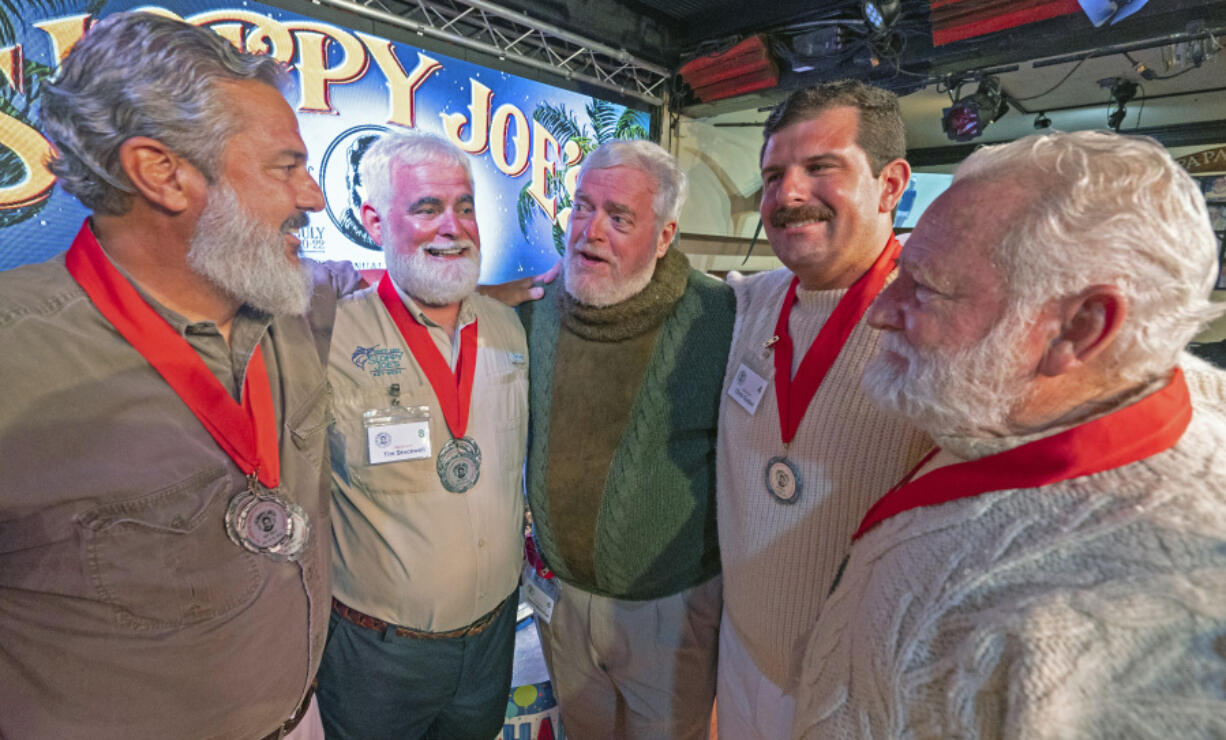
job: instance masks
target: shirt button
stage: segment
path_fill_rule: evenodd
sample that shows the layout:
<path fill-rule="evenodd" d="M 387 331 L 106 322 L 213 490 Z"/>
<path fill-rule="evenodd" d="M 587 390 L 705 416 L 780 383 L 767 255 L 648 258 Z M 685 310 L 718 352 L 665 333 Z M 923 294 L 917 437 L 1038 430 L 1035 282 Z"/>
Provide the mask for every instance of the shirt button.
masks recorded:
<path fill-rule="evenodd" d="M 479 539 L 478 544 L 479 547 L 482 548 L 485 546 L 485 541 L 482 537 L 482 539 Z"/>

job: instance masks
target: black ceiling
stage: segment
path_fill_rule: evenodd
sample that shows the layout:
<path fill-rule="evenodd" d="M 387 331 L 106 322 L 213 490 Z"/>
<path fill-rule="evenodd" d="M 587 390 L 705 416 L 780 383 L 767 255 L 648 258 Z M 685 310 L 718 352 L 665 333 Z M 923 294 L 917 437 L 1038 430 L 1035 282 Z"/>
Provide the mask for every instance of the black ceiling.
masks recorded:
<path fill-rule="evenodd" d="M 928 1 L 902 0 L 903 13 L 895 28 L 898 33 L 894 48 L 870 47 L 863 30 L 859 0 L 497 0 L 502 5 L 624 50 L 641 58 L 674 69 L 693 57 L 717 52 L 754 33 L 764 33 L 780 65 L 779 89 L 785 90 L 837 77 L 859 77 L 905 93 L 941 77 L 1063 54 L 1081 54 L 1119 45 L 1155 43 L 1166 37 L 1206 29 L 1226 28 L 1226 0 L 1153 0 L 1118 25 L 1095 28 L 1084 14 L 1071 14 L 941 46 L 933 46 Z M 833 38 L 831 24 L 841 22 L 838 53 L 814 52 L 817 47 Z M 695 103 L 682 85 L 676 91 L 674 105 L 687 106 Z"/>

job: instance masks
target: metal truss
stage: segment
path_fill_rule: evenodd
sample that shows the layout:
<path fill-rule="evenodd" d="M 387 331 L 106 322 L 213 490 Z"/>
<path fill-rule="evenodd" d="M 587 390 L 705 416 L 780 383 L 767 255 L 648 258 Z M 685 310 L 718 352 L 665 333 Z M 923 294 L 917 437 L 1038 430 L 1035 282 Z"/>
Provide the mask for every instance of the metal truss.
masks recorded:
<path fill-rule="evenodd" d="M 514 11 L 502 8 L 484 0 L 313 0 L 317 4 L 328 5 L 477 51 L 621 93 L 653 105 L 663 105 L 667 81 L 672 75 L 671 71 L 633 56 L 624 50 L 616 49 Z"/>

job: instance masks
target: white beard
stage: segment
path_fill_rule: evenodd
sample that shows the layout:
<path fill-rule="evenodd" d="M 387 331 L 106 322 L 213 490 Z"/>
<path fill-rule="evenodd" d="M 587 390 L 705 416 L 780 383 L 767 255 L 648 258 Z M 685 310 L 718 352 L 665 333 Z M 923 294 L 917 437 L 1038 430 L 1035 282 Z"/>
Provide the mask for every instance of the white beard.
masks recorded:
<path fill-rule="evenodd" d="M 564 286 L 567 292 L 580 303 L 594 307 L 605 307 L 620 303 L 638 294 L 647 287 L 653 276 L 658 260 L 654 259 L 650 261 L 638 272 L 624 277 L 620 281 L 614 277 L 587 275 L 581 266 L 575 267 L 576 261 L 581 259 L 576 251 L 569 251 L 566 257 L 564 273 Z"/>
<path fill-rule="evenodd" d="M 234 191 L 223 182 L 210 188 L 205 206 L 192 237 L 187 262 L 193 271 L 209 280 L 226 294 L 244 304 L 274 315 L 302 314 L 308 309 L 311 293 L 311 276 L 306 265 L 293 263 L 286 257 L 284 235 L 307 225 L 307 216 L 303 212 L 286 220 L 279 229 L 262 223 L 243 207 Z"/>
<path fill-rule="evenodd" d="M 932 436 L 981 436 L 988 430 L 1007 430 L 1010 414 L 1026 397 L 1023 359 L 1018 355 L 1027 323 L 1007 319 L 997 324 L 984 338 L 971 347 L 946 356 L 917 351 L 896 332 L 887 332 L 883 338 L 879 352 L 867 365 L 862 380 L 862 390 L 879 406 L 903 417 Z"/>
<path fill-rule="evenodd" d="M 468 248 L 463 259 L 444 262 L 426 254 L 425 250 L 432 245 L 422 245 L 410 250 L 385 249 L 385 259 L 389 275 L 399 287 L 416 301 L 429 306 L 442 306 L 457 303 L 474 292 L 478 283 L 480 267 L 480 253 L 473 242 L 466 240 L 436 246 L 443 248 L 459 246 Z"/>

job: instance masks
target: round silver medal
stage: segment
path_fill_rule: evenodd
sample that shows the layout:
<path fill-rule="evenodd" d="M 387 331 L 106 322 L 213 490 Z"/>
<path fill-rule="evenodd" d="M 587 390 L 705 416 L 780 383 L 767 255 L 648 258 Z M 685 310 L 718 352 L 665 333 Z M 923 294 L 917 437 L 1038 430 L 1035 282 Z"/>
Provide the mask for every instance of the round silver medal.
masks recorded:
<path fill-rule="evenodd" d="M 767 490 L 779 501 L 789 504 L 794 503 L 798 498 L 802 490 L 802 484 L 799 472 L 791 462 L 786 457 L 774 457 L 768 463 L 765 473 L 765 479 Z"/>
<path fill-rule="evenodd" d="M 236 544 L 251 552 L 264 554 L 276 560 L 297 560 L 304 550 L 309 536 L 309 523 L 306 513 L 298 506 L 275 491 L 247 489 L 233 495 L 224 518 L 228 536 Z"/>
<path fill-rule="evenodd" d="M 481 459 L 481 453 L 475 441 L 468 437 L 462 437 L 447 442 L 441 449 L 437 458 L 436 469 L 443 486 L 449 491 L 455 493 L 462 493 L 472 488 L 479 479 Z"/>

